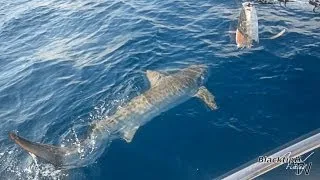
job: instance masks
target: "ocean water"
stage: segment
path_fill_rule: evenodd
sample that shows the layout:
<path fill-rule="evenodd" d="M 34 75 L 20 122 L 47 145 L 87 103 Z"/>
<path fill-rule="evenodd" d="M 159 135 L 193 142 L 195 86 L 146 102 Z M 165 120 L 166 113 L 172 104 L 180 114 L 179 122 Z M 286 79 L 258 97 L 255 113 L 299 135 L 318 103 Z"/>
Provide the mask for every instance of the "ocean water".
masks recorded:
<path fill-rule="evenodd" d="M 217 177 L 253 159 L 302 135 L 320 128 L 320 13 L 312 13 L 312 8 L 303 0 L 288 4 L 286 8 L 278 5 L 256 5 L 259 21 L 260 43 L 250 49 L 237 49 L 233 34 L 242 2 L 215 0 L 112 0 L 45 0 L 2 0 L 0 4 L 0 179 L 102 179 L 125 180 L 129 179 L 150 180 L 205 180 Z M 135 96 L 144 92 L 149 86 L 144 73 L 148 69 L 165 71 L 176 70 L 192 64 L 205 64 L 210 68 L 205 85 L 215 96 L 219 109 L 211 112 L 200 100 L 194 98 L 160 115 L 139 129 L 131 144 L 119 139 L 110 143 L 101 157 L 93 164 L 86 167 L 69 170 L 54 169 L 51 165 L 31 156 L 9 140 L 8 133 L 13 131 L 33 141 L 52 144 L 75 142 L 93 121 L 102 119 Z M 288 31 L 281 37 L 274 40 L 267 39 L 284 28 Z M 311 173 L 320 173 L 319 164 L 314 163 Z"/>

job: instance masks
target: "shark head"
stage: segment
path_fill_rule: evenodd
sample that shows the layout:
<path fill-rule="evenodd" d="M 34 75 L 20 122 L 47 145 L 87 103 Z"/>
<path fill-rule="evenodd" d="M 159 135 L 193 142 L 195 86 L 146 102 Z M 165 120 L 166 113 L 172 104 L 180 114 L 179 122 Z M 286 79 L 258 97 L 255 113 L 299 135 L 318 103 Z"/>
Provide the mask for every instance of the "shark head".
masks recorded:
<path fill-rule="evenodd" d="M 191 79 L 195 81 L 198 86 L 202 85 L 204 82 L 208 73 L 208 67 L 205 65 L 199 64 L 201 65 L 192 65 L 182 70 L 183 75 L 189 79 Z"/>

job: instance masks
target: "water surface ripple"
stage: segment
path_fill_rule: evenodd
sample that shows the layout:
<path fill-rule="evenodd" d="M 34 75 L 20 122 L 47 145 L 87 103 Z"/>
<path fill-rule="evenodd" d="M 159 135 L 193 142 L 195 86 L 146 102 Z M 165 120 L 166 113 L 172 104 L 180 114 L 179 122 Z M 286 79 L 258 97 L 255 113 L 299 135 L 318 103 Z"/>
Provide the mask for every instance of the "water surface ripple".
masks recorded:
<path fill-rule="evenodd" d="M 1 179 L 157 179 L 212 179 L 274 148 L 303 134 L 320 127 L 319 95 L 320 73 L 319 69 L 320 45 L 320 16 L 303 0 L 290 4 L 285 8 L 278 5 L 256 5 L 259 18 L 260 44 L 250 49 L 236 49 L 234 35 L 229 32 L 235 30 L 241 2 L 231 1 L 183 0 L 105 0 L 50 0 L 46 1 L 36 0 L 0 1 L 0 175 Z M 143 73 L 148 69 L 169 71 L 199 63 L 208 65 L 210 70 L 206 87 L 215 94 L 219 109 L 213 113 L 197 99 L 193 99 L 161 115 L 145 126 L 139 129 L 132 143 L 128 144 L 120 140 L 112 142 L 103 155 L 96 163 L 87 167 L 66 171 L 55 169 L 50 165 L 33 158 L 8 139 L 8 132 L 17 130 L 20 135 L 35 141 L 55 144 L 76 142 L 77 137 L 84 133 L 90 122 L 101 119 L 111 114 L 121 105 L 130 99 L 146 90 L 149 86 Z M 267 39 L 283 29 L 287 29 L 286 35 L 274 40 Z"/>

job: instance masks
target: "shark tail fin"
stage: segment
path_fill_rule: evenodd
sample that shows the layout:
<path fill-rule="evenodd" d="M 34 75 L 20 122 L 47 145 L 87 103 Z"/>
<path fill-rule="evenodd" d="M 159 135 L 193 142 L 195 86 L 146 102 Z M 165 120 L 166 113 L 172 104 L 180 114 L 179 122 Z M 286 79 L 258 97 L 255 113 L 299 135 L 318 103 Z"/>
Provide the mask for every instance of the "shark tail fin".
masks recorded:
<path fill-rule="evenodd" d="M 9 132 L 9 137 L 17 144 L 23 148 L 25 150 L 35 155 L 40 158 L 45 160 L 49 162 L 57 167 L 62 167 L 64 164 L 64 156 L 68 153 L 68 149 L 67 148 L 44 144 L 32 142 L 28 140 L 23 138 L 12 132 L 10 134 Z"/>

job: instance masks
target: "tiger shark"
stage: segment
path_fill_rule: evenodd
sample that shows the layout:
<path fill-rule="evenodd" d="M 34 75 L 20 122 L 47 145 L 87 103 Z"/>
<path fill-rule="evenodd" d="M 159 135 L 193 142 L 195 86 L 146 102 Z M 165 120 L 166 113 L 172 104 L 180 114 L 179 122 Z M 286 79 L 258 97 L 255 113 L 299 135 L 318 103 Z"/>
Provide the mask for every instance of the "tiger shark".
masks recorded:
<path fill-rule="evenodd" d="M 203 86 L 204 81 L 204 77 L 207 71 L 207 67 L 203 65 L 190 65 L 190 66 L 170 74 L 156 71 L 148 70 L 145 73 L 150 85 L 149 89 L 137 96 L 133 98 L 125 104 L 117 109 L 114 114 L 103 119 L 93 123 L 86 137 L 77 144 L 68 146 L 58 145 L 52 145 L 33 142 L 17 135 L 16 133 L 10 132 L 9 137 L 26 151 L 35 155 L 41 159 L 48 162 L 61 169 L 69 169 L 77 167 L 83 167 L 95 162 L 101 155 L 110 140 L 121 138 L 130 143 L 138 129 L 155 117 L 168 110 L 184 102 L 193 97 L 196 97 L 203 101 L 211 110 L 217 109 L 214 96 L 209 92 L 207 88 Z"/>

